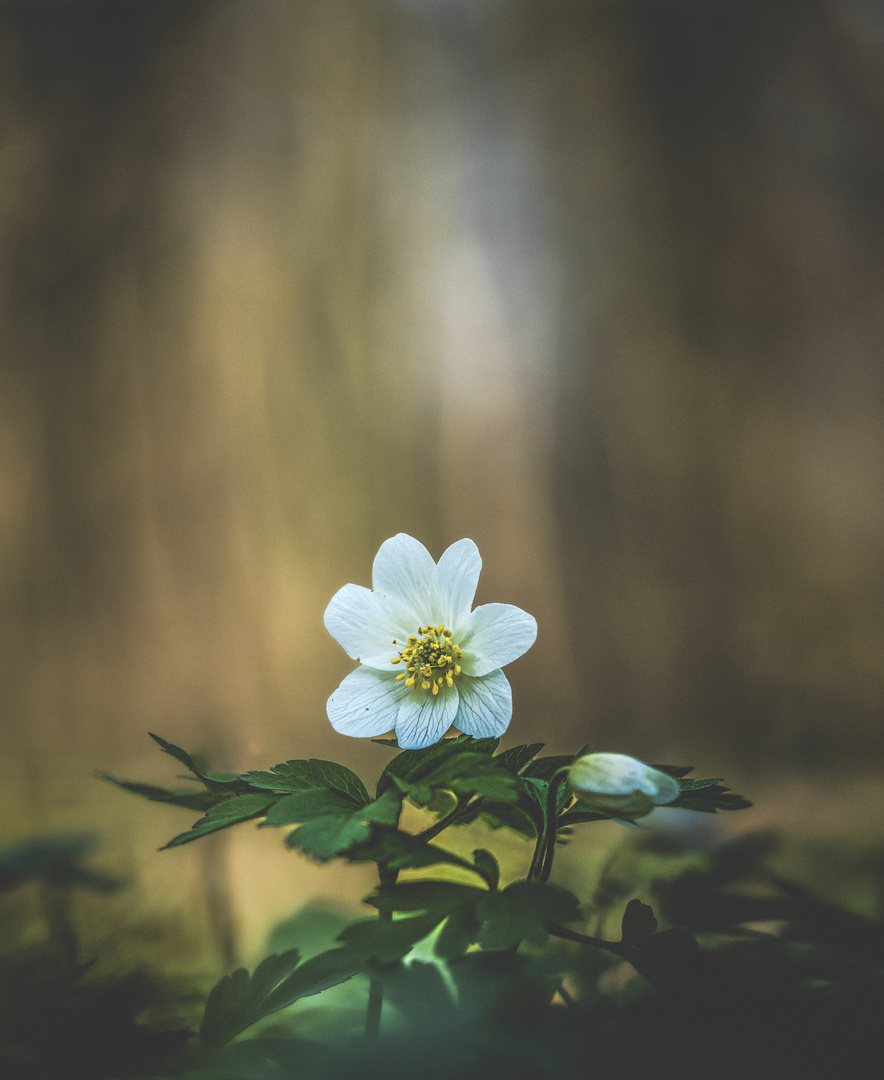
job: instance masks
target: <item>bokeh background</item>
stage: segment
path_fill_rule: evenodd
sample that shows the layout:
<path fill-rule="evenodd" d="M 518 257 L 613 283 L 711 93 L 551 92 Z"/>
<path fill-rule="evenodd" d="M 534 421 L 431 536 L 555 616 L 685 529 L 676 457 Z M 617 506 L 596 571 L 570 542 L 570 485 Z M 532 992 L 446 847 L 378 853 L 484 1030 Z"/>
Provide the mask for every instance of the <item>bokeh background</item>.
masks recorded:
<path fill-rule="evenodd" d="M 126 917 L 150 940 L 187 915 L 175 952 L 185 966 L 213 939 L 226 959 L 254 955 L 271 924 L 306 900 L 359 894 L 359 869 L 315 866 L 282 850 L 279 834 L 250 829 L 160 855 L 154 849 L 191 823 L 185 812 L 137 801 L 95 778 L 98 772 L 170 784 L 177 767 L 146 738 L 150 729 L 237 772 L 304 755 L 337 758 L 373 778 L 388 752 L 332 733 L 323 703 L 352 665 L 321 625 L 325 603 L 344 581 L 367 584 L 378 543 L 402 530 L 421 538 L 437 558 L 449 543 L 470 535 L 486 560 L 477 600 L 518 603 L 539 618 L 537 646 L 508 670 L 517 703 L 508 741 L 545 740 L 553 753 L 592 745 L 721 775 L 756 802 L 738 827 L 778 826 L 799 845 L 822 844 L 856 859 L 880 845 L 884 628 L 884 10 L 871 0 L 0 0 L 0 667 L 2 714 L 0 841 L 76 827 L 98 830 L 103 865 L 127 878 Z"/>

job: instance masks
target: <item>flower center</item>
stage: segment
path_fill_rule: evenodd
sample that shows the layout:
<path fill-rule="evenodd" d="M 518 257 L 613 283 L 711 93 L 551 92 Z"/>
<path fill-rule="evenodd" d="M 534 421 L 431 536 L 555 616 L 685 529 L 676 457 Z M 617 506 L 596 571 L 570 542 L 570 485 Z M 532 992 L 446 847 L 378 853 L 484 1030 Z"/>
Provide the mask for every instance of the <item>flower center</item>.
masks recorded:
<path fill-rule="evenodd" d="M 410 636 L 398 655 L 391 659 L 392 664 L 406 663 L 406 671 L 396 675 L 397 681 L 404 681 L 406 686 L 416 689 L 430 690 L 435 697 L 443 686 L 454 687 L 454 677 L 461 674 L 462 651 L 451 639 L 451 630 L 441 625 L 418 627 L 418 635 Z M 399 646 L 399 642 L 394 639 L 393 644 Z"/>

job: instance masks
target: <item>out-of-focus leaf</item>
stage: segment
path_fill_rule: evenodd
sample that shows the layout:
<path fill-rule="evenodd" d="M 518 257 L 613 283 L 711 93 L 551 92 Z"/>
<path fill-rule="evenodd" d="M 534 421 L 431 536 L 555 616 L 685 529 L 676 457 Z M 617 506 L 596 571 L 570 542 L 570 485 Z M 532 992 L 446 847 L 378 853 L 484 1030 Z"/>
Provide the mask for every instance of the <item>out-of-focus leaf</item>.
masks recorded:
<path fill-rule="evenodd" d="M 383 984 L 385 997 L 410 1024 L 429 1025 L 431 1030 L 439 1030 L 441 1024 L 457 1022 L 456 1006 L 449 988 L 437 964 L 414 960 L 406 965 L 401 964 L 381 969 L 378 975 Z"/>
<path fill-rule="evenodd" d="M 243 774 L 238 778 L 254 787 L 279 792 L 295 792 L 307 789 L 324 787 L 345 793 L 363 804 L 368 804 L 370 800 L 364 785 L 358 776 L 349 769 L 334 762 L 314 758 L 310 759 L 292 760 L 273 766 L 270 771 L 254 771 Z"/>
<path fill-rule="evenodd" d="M 624 944 L 633 945 L 646 939 L 657 931 L 657 922 L 651 907 L 636 899 L 631 899 L 627 905 L 622 920 L 621 938 Z"/>
<path fill-rule="evenodd" d="M 351 924 L 337 938 L 346 944 L 346 950 L 354 959 L 364 964 L 387 964 L 394 963 L 403 957 L 421 940 L 431 933 L 444 917 L 443 910 L 426 914 L 390 920 L 370 919 Z"/>
<path fill-rule="evenodd" d="M 108 774 L 101 774 L 101 778 L 106 780 L 130 792 L 152 801 L 170 804 L 197 811 L 205 811 L 228 796 L 224 794 L 208 790 L 174 791 L 147 784 L 121 780 Z"/>
<path fill-rule="evenodd" d="M 37 837 L 23 841 L 0 851 L 0 891 L 11 889 L 29 881 L 44 881 L 63 888 L 76 887 L 102 893 L 112 893 L 122 886 L 120 881 L 99 871 L 92 870 L 82 865 L 83 860 L 98 847 L 98 838 L 93 833 L 68 833 Z"/>
<path fill-rule="evenodd" d="M 404 882 L 379 887 L 376 891 L 365 899 L 365 903 L 387 912 L 426 912 L 439 910 L 446 911 L 469 902 L 477 902 L 487 896 L 487 890 L 474 886 L 438 880 L 424 880 Z"/>
<path fill-rule="evenodd" d="M 230 797 L 210 808 L 208 812 L 187 831 L 173 838 L 161 850 L 179 846 L 236 824 L 263 816 L 275 800 L 272 795 L 247 794 Z"/>
<path fill-rule="evenodd" d="M 240 969 L 219 981 L 209 994 L 199 1034 L 202 1043 L 210 1047 L 223 1045 L 258 1021 L 304 997 L 313 995 L 349 979 L 361 969 L 361 965 L 340 949 L 329 950 L 301 964 L 298 950 L 294 949 L 280 955 L 269 957 L 262 961 L 251 976 L 245 969 Z"/>

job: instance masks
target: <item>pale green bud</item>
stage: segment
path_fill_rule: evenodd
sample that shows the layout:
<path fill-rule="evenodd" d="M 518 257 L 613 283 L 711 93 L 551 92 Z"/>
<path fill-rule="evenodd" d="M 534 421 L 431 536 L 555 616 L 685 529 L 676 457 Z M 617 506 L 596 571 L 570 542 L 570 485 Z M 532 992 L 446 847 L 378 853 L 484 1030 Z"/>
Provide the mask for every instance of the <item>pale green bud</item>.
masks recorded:
<path fill-rule="evenodd" d="M 579 758 L 571 766 L 568 772 L 568 781 L 575 795 L 582 801 L 595 808 L 633 818 L 647 814 L 657 806 L 669 803 L 677 798 L 681 789 L 676 779 L 627 755 L 611 753 L 592 753 Z"/>

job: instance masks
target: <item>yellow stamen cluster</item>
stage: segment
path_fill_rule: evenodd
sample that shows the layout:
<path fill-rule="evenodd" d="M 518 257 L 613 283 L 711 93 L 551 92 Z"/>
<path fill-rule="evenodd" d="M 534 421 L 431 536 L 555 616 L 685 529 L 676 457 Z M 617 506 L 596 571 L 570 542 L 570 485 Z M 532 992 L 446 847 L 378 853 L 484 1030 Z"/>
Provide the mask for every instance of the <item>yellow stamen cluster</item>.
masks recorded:
<path fill-rule="evenodd" d="M 404 681 L 406 686 L 416 689 L 430 690 L 435 697 L 443 686 L 454 687 L 454 677 L 461 674 L 462 651 L 451 639 L 451 630 L 441 625 L 419 627 L 417 635 L 410 636 L 398 655 L 391 659 L 392 664 L 406 663 L 406 671 L 396 675 L 397 681 Z M 399 642 L 394 639 L 393 644 L 399 646 Z"/>

